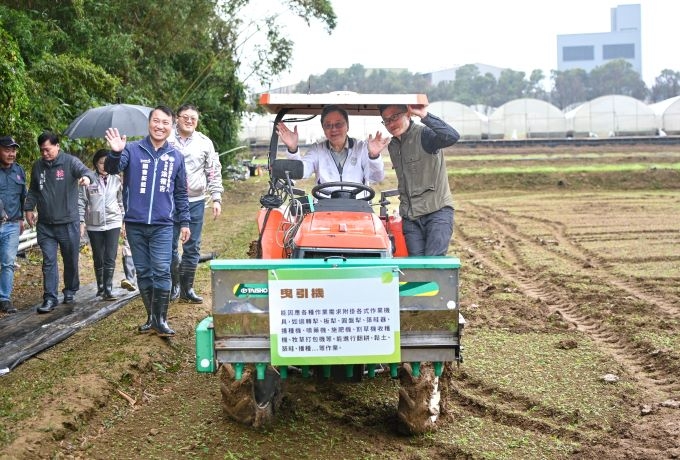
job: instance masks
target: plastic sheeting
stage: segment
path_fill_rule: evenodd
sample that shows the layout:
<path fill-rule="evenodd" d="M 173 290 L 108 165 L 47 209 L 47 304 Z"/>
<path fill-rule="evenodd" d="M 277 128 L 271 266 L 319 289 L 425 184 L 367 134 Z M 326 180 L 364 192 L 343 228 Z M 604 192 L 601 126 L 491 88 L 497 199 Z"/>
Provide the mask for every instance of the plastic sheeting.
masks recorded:
<path fill-rule="evenodd" d="M 20 364 L 41 352 L 66 339 L 82 328 L 103 318 L 123 307 L 132 299 L 138 295 L 138 291 L 132 292 L 121 289 L 114 289 L 114 294 L 119 298 L 115 301 L 105 301 L 95 297 L 97 284 L 93 283 L 80 289 L 75 295 L 76 303 L 67 305 L 61 304 L 52 312 L 45 314 L 38 314 L 35 309 L 42 304 L 26 309 L 20 309 L 17 313 L 6 315 L 0 321 L 0 374 L 9 372 Z"/>

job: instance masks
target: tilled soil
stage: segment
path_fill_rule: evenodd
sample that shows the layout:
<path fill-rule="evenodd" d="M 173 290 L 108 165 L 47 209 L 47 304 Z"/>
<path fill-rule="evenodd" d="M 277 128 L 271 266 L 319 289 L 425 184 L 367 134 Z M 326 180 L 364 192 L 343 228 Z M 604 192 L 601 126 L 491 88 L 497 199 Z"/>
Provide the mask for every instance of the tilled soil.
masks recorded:
<path fill-rule="evenodd" d="M 273 426 L 255 430 L 229 420 L 222 411 L 219 376 L 194 371 L 193 327 L 210 312 L 210 295 L 202 305 L 172 303 L 169 320 L 178 336 L 170 340 L 135 334 L 136 326 L 145 319 L 138 299 L 97 324 L 88 327 L 2 377 L 0 452 L 2 458 L 336 458 L 542 458 L 661 459 L 680 458 L 680 253 L 678 170 L 659 168 L 659 163 L 677 163 L 680 153 L 669 151 L 636 154 L 634 150 L 608 156 L 596 151 L 597 163 L 653 163 L 658 166 L 637 172 L 547 173 L 451 176 L 457 204 L 455 232 L 450 254 L 461 258 L 461 309 L 467 320 L 464 363 L 453 371 L 437 432 L 411 438 L 398 433 L 397 402 L 399 382 L 384 372 L 359 384 L 336 384 L 293 376 L 284 385 L 283 403 Z M 215 251 L 225 258 L 245 258 L 256 229 L 252 220 L 266 183 L 259 177 L 228 185 L 223 216 L 205 226 L 203 252 Z M 20 261 L 15 294 L 17 308 L 32 308 L 41 301 L 39 253 Z M 489 167 L 508 165 L 578 164 L 580 152 L 561 160 L 532 159 L 537 152 L 528 152 L 523 160 L 455 160 L 450 168 L 470 168 L 482 161 Z M 197 290 L 208 295 L 210 276 L 208 266 L 200 266 Z M 83 282 L 91 282 L 88 252 L 82 256 Z"/>

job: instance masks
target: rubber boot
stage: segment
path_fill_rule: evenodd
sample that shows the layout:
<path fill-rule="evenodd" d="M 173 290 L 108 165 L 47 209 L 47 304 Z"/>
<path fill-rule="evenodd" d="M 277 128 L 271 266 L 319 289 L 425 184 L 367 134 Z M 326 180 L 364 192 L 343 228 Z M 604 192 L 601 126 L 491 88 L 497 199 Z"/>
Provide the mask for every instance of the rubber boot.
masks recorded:
<path fill-rule="evenodd" d="M 172 284 L 170 297 L 170 301 L 177 300 L 180 296 L 180 271 L 181 259 L 178 257 L 172 259 L 171 264 L 171 278 Z"/>
<path fill-rule="evenodd" d="M 197 295 L 194 290 L 193 286 L 195 278 L 196 267 L 184 267 L 183 265 L 180 276 L 180 300 L 184 302 L 199 304 L 203 302 L 203 298 Z"/>
<path fill-rule="evenodd" d="M 138 327 L 138 332 L 143 333 L 147 333 L 151 331 L 154 320 L 152 314 L 153 291 L 153 287 L 149 287 L 140 291 L 140 295 L 143 301 L 146 311 L 147 315 L 147 319 L 146 323 Z"/>
<path fill-rule="evenodd" d="M 117 299 L 117 297 L 113 295 L 112 288 L 113 290 L 113 284 L 114 268 L 108 268 L 104 270 L 104 288 L 103 299 L 111 301 Z"/>
<path fill-rule="evenodd" d="M 131 292 L 135 291 L 137 289 L 136 282 L 136 271 L 132 257 L 129 255 L 122 255 L 122 264 L 124 272 L 125 278 L 121 282 L 121 287 Z"/>
<path fill-rule="evenodd" d="M 9 313 L 7 314 L 12 314 L 17 312 L 17 310 L 13 305 L 11 301 L 12 300 L 0 300 L 0 312 Z"/>
<path fill-rule="evenodd" d="M 96 297 L 102 296 L 104 292 L 104 272 L 103 268 L 97 268 L 96 267 L 95 272 L 97 287 Z"/>
<path fill-rule="evenodd" d="M 167 323 L 167 315 L 170 299 L 170 291 L 157 289 L 154 289 L 153 293 L 152 312 L 152 327 L 160 337 L 169 337 L 174 336 L 175 331 L 171 329 Z"/>

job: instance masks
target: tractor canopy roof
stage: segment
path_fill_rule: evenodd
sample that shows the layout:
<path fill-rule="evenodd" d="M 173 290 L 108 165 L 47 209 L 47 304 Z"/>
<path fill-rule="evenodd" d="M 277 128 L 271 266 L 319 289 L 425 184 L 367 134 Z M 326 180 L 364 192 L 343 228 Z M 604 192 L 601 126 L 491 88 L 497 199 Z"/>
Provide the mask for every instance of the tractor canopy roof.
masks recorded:
<path fill-rule="evenodd" d="M 338 91 L 333 93 L 315 94 L 273 93 L 265 93 L 260 96 L 259 103 L 267 112 L 283 116 L 288 114 L 307 115 L 319 115 L 325 106 L 332 105 L 339 106 L 348 111 L 348 115 L 379 116 L 379 106 L 396 104 L 405 105 L 428 105 L 427 95 L 423 94 L 362 94 L 346 91 Z"/>

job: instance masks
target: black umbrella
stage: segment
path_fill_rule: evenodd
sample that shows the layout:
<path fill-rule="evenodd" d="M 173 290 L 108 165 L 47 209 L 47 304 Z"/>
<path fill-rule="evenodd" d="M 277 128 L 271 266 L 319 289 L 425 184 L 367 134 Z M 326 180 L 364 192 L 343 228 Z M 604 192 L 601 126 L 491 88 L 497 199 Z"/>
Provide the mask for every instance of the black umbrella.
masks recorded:
<path fill-rule="evenodd" d="M 143 136 L 148 134 L 148 117 L 153 108 L 144 106 L 128 104 L 113 104 L 100 107 L 89 109 L 76 118 L 69 126 L 64 133 L 68 137 L 73 139 L 90 137 L 95 138 L 104 137 L 105 131 L 109 128 L 117 128 L 121 135 L 134 136 Z"/>

